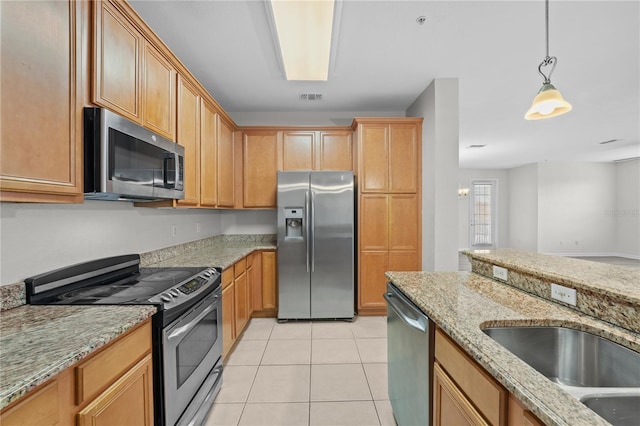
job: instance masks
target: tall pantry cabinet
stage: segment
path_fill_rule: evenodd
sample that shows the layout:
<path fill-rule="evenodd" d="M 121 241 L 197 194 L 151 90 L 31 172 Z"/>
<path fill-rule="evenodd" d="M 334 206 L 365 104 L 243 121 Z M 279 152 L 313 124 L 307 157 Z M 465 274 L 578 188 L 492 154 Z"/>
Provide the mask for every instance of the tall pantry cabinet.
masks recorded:
<path fill-rule="evenodd" d="M 357 148 L 358 216 L 358 277 L 357 306 L 359 315 L 386 315 L 386 304 L 383 298 L 386 285 L 385 271 L 415 271 L 421 269 L 421 142 L 422 118 L 356 118 L 353 123 Z"/>

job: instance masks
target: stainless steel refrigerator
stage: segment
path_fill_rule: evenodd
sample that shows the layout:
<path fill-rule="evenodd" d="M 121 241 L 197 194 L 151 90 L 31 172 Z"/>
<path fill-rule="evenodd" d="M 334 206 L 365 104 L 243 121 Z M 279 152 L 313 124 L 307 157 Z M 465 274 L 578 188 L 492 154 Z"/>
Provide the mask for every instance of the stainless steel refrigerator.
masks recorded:
<path fill-rule="evenodd" d="M 278 227 L 277 255 L 278 267 L 278 319 L 352 319 L 354 315 L 354 179 L 351 171 L 288 172 L 280 171 L 278 175 L 277 213 Z"/>

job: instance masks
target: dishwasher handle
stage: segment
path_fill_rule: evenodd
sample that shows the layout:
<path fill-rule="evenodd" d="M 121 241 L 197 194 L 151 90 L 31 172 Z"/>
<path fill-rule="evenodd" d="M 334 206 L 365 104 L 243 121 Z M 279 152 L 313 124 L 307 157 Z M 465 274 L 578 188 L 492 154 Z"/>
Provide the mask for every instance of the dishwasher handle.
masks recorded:
<path fill-rule="evenodd" d="M 402 298 L 393 292 L 389 291 L 383 295 L 384 299 L 387 301 L 388 305 L 398 316 L 401 319 L 410 327 L 422 333 L 427 333 L 427 322 L 428 318 L 418 309 L 412 305 L 409 301 L 402 300 Z"/>

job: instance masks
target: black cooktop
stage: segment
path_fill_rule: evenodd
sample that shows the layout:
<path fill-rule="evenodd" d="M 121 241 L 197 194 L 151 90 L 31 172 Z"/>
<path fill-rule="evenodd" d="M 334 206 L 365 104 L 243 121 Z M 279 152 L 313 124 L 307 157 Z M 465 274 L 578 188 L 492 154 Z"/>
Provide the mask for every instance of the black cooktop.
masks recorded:
<path fill-rule="evenodd" d="M 155 304 L 148 299 L 196 275 L 206 268 L 196 267 L 185 267 L 183 268 L 143 268 L 138 272 L 126 277 L 98 284 L 91 285 L 69 290 L 57 295 L 53 295 L 47 300 L 43 300 L 42 303 L 57 304 Z"/>

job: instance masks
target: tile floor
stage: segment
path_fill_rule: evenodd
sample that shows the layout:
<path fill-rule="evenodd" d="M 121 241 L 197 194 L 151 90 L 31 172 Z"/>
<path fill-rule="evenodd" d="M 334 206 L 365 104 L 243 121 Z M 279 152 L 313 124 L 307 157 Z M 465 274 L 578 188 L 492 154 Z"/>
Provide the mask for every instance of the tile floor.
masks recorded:
<path fill-rule="evenodd" d="M 224 370 L 222 388 L 213 405 L 207 420 L 207 426 L 232 425 L 325 425 L 329 426 L 346 425 L 352 426 L 361 425 L 395 426 L 387 391 L 387 346 L 385 317 L 356 317 L 353 323 L 324 321 L 279 323 L 274 319 L 253 318 L 229 357 Z"/>

